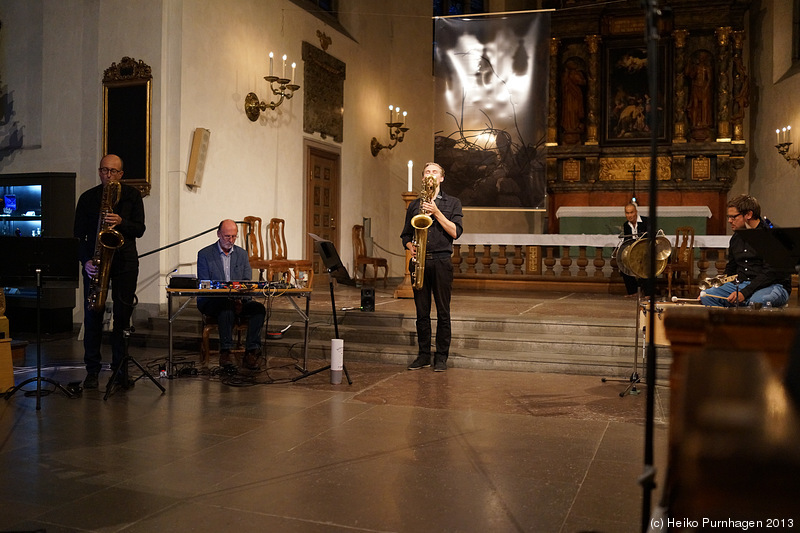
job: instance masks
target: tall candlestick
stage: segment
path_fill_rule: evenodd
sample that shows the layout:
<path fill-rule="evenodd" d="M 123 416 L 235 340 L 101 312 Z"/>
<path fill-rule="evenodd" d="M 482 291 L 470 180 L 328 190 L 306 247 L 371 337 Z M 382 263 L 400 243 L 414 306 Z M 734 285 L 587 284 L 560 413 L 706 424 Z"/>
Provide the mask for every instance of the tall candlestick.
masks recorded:
<path fill-rule="evenodd" d="M 413 189 L 413 161 L 409 159 L 408 164 L 408 191 L 412 191 Z"/>
<path fill-rule="evenodd" d="M 292 76 L 290 80 L 294 80 L 295 76 L 295 72 L 296 64 L 294 61 L 292 64 Z"/>
<path fill-rule="evenodd" d="M 786 128 L 784 127 L 783 126 L 781 134 L 782 142 L 786 142 Z"/>
<path fill-rule="evenodd" d="M 780 129 L 776 129 L 776 139 L 777 137 L 776 143 L 779 144 L 780 144 Z"/>
<path fill-rule="evenodd" d="M 283 61 L 282 72 L 282 79 L 285 79 L 285 71 L 287 55 L 285 53 L 282 57 Z"/>
<path fill-rule="evenodd" d="M 395 119 L 392 121 L 395 122 L 395 123 L 400 121 L 400 110 L 399 106 L 395 106 L 395 114 L 396 112 Z"/>
<path fill-rule="evenodd" d="M 269 55 L 269 76 L 273 76 L 273 52 L 270 52 Z"/>
<path fill-rule="evenodd" d="M 390 104 L 389 109 L 389 123 L 392 123 L 393 121 L 393 110 L 394 106 Z"/>
<path fill-rule="evenodd" d="M 790 143 L 791 143 L 791 126 L 787 126 L 786 131 L 787 131 L 787 135 L 785 141 L 785 142 Z"/>
<path fill-rule="evenodd" d="M 402 123 L 405 124 L 406 120 L 407 113 L 405 110 L 402 115 L 403 115 Z"/>

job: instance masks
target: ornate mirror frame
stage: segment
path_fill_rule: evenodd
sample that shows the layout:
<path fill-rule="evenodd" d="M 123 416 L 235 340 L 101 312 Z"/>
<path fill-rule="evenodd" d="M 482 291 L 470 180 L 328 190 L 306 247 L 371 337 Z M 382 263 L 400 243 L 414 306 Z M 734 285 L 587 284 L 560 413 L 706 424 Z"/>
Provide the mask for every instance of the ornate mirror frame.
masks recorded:
<path fill-rule="evenodd" d="M 103 78 L 103 154 L 113 153 L 121 157 L 124 163 L 123 182 L 140 190 L 143 197 L 149 195 L 151 187 L 150 165 L 151 155 L 151 122 L 152 80 L 151 67 L 143 62 L 126 56 L 105 70 Z"/>

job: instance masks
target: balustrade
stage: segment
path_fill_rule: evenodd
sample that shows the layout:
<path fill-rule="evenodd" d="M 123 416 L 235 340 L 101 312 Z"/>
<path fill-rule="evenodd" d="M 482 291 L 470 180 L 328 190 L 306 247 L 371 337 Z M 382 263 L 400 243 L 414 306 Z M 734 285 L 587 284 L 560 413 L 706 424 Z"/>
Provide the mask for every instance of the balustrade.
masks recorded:
<path fill-rule="evenodd" d="M 452 261 L 455 279 L 486 280 L 544 281 L 612 283 L 621 282 L 618 264 L 613 255 L 614 247 L 608 246 L 566 245 L 539 245 L 539 254 L 535 254 L 542 265 L 527 265 L 529 258 L 528 245 L 514 244 L 461 244 L 455 243 Z M 726 249 L 707 247 L 696 248 L 699 257 L 695 264 L 694 281 L 717 275 L 723 272 L 726 264 Z"/>

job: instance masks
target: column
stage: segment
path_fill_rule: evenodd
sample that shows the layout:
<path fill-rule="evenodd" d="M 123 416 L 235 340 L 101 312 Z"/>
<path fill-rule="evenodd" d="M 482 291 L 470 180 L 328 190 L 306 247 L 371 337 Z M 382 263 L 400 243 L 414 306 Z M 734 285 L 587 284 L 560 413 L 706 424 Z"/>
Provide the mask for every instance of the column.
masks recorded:
<path fill-rule="evenodd" d="M 559 64 L 558 59 L 558 53 L 560 41 L 558 38 L 551 38 L 550 43 L 550 66 L 549 89 L 548 114 L 547 123 L 547 133 L 546 146 L 558 146 L 557 122 L 558 116 L 557 110 L 558 102 L 556 97 L 558 92 L 558 68 Z"/>
<path fill-rule="evenodd" d="M 587 113 L 587 130 L 586 145 L 599 145 L 600 102 L 599 93 L 600 93 L 599 58 L 599 48 L 602 38 L 598 35 L 587 35 L 585 41 L 587 44 L 589 55 L 589 73 L 587 83 L 588 106 Z"/>
<path fill-rule="evenodd" d="M 743 135 L 743 120 L 745 112 L 745 108 L 749 106 L 749 79 L 742 55 L 743 46 L 746 35 L 744 31 L 733 31 L 733 94 L 731 121 L 733 130 L 732 144 L 744 144 L 745 142 Z"/>
<path fill-rule="evenodd" d="M 729 82 L 730 74 L 730 51 L 729 51 L 731 27 L 718 27 L 715 33 L 717 40 L 717 136 L 717 142 L 731 142 L 730 116 L 730 86 Z"/>
<path fill-rule="evenodd" d="M 674 124 L 673 143 L 685 143 L 687 126 L 686 119 L 686 109 L 687 101 L 685 75 L 686 65 L 686 50 L 685 46 L 688 35 L 688 30 L 676 30 L 672 32 L 675 51 L 674 68 L 675 73 L 673 82 L 674 96 Z"/>

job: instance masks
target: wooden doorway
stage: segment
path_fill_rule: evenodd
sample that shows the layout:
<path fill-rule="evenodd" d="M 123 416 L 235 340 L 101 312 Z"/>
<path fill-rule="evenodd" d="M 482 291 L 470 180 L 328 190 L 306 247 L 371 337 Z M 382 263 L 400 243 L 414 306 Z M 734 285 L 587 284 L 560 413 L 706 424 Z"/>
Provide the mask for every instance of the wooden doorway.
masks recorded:
<path fill-rule="evenodd" d="M 306 211 L 308 217 L 306 222 L 307 232 L 313 233 L 334 243 L 341 257 L 339 224 L 340 216 L 340 154 L 307 144 L 306 149 L 307 202 Z M 316 252 L 312 238 L 306 238 L 306 257 L 311 257 L 315 274 L 326 274 L 325 268 Z M 321 275 L 315 279 L 322 279 Z"/>

